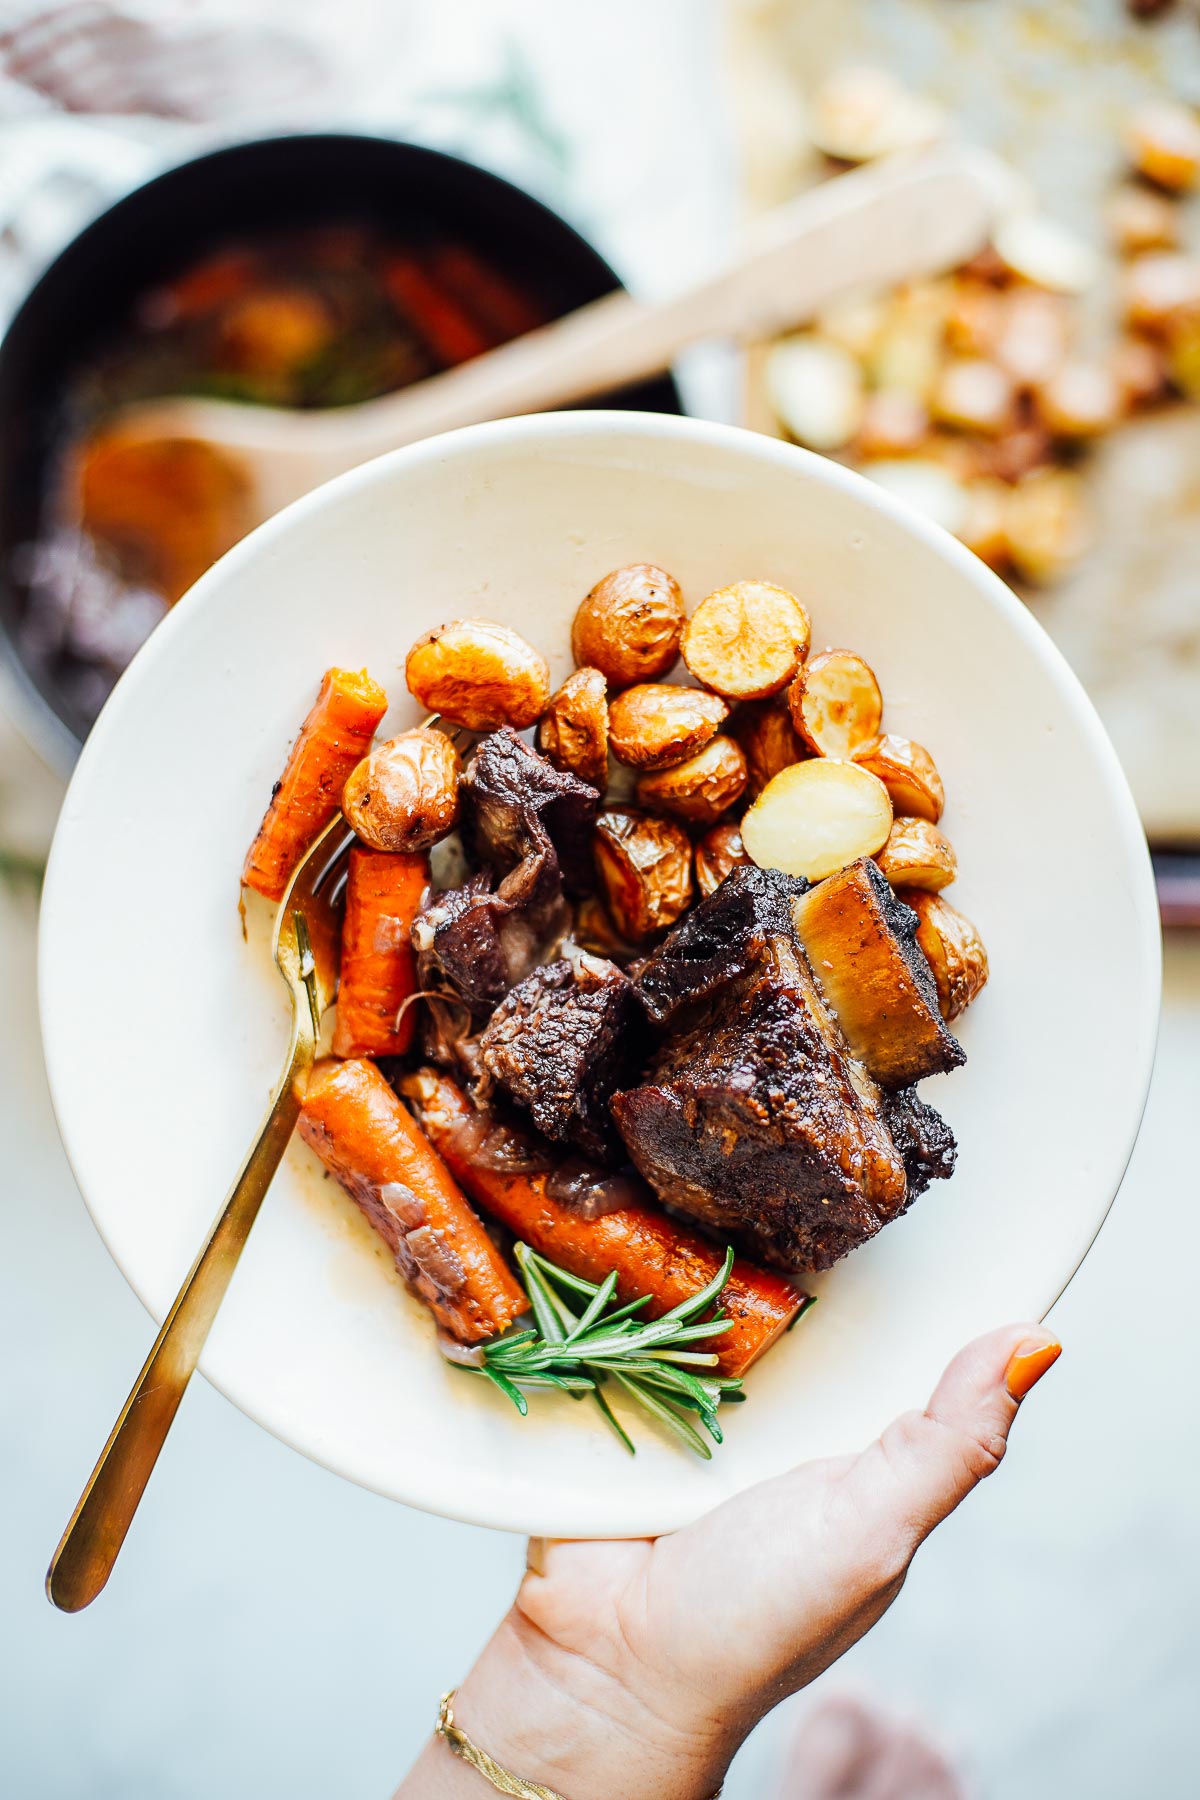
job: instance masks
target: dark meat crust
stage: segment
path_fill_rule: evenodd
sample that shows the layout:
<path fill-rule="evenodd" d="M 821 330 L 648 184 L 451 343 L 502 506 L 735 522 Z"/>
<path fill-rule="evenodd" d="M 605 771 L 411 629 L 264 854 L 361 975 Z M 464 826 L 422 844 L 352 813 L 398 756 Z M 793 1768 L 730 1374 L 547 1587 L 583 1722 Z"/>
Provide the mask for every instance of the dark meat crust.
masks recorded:
<path fill-rule="evenodd" d="M 487 735 L 479 744 L 462 780 L 464 839 L 481 860 L 505 871 L 530 855 L 542 851 L 548 838 L 569 894 L 585 894 L 594 888 L 591 848 L 592 833 L 601 800 L 598 790 L 567 772 L 560 771 L 507 727 Z"/>
<path fill-rule="evenodd" d="M 932 1181 L 948 1179 L 953 1173 L 957 1156 L 956 1140 L 950 1128 L 938 1112 L 921 1099 L 914 1088 L 907 1088 L 885 1098 L 884 1117 L 897 1149 L 904 1161 L 908 1182 L 909 1203 L 926 1190 Z"/>
<path fill-rule="evenodd" d="M 908 1198 L 905 1166 L 884 1122 L 882 1095 L 852 1059 L 794 934 L 790 917 L 794 883 L 782 875 L 738 869 L 693 915 L 720 909 L 723 890 L 741 876 L 731 900 L 742 910 L 747 886 L 754 902 L 742 958 L 750 967 L 713 989 L 708 1004 L 690 1014 L 688 1027 L 664 1043 L 643 1085 L 615 1096 L 612 1111 L 635 1163 L 664 1201 L 739 1239 L 754 1255 L 793 1270 L 823 1270 L 902 1211 Z"/>
<path fill-rule="evenodd" d="M 577 951 L 571 959 L 540 966 L 505 997 L 479 1039 L 481 1059 L 486 1070 L 513 1100 L 528 1108 L 536 1126 L 547 1138 L 573 1144 L 589 1157 L 610 1160 L 617 1144 L 608 1106 L 613 1092 L 634 1074 L 640 1049 L 637 1010 L 630 981 L 613 963 Z"/>
<path fill-rule="evenodd" d="M 806 880 L 749 865 L 735 867 L 713 893 L 689 912 L 645 962 L 634 985 L 647 1016 L 658 1026 L 667 1026 L 696 1011 L 729 982 L 746 974 L 760 957 L 766 937 L 784 937 L 792 935 L 791 903 L 809 890 Z"/>
<path fill-rule="evenodd" d="M 917 919 L 911 908 L 898 899 L 874 861 L 864 858 L 810 889 L 794 907 L 796 930 L 853 1054 L 885 1091 L 907 1087 L 929 1075 L 954 1069 L 965 1061 L 965 1054 L 941 1017 L 934 976 L 916 940 Z"/>

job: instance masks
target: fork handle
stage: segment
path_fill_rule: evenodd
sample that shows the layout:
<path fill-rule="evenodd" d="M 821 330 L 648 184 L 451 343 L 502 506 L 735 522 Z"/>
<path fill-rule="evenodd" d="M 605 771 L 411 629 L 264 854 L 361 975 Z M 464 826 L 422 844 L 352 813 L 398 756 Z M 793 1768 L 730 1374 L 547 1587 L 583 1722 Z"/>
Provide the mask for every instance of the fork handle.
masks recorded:
<path fill-rule="evenodd" d="M 46 1579 L 47 1596 L 61 1610 L 74 1613 L 85 1607 L 104 1589 L 266 1193 L 290 1139 L 301 1109 L 302 1079 L 313 1065 L 315 1045 L 309 1021 L 301 1015 L 296 1021 L 287 1062 L 262 1129 L 168 1315 L 106 1443 L 55 1552 Z"/>

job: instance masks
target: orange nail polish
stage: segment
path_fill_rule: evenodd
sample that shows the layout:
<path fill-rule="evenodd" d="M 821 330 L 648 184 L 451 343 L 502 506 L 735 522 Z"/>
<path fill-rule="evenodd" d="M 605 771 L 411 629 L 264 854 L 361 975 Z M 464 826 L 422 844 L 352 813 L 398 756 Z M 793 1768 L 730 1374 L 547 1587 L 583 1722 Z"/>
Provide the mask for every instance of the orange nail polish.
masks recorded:
<path fill-rule="evenodd" d="M 1062 1347 L 1056 1339 L 1036 1345 L 1033 1340 L 1027 1340 L 1032 1347 L 1019 1349 L 1010 1359 L 1005 1370 L 1005 1383 L 1010 1397 L 1015 1401 L 1020 1402 L 1060 1356 Z"/>

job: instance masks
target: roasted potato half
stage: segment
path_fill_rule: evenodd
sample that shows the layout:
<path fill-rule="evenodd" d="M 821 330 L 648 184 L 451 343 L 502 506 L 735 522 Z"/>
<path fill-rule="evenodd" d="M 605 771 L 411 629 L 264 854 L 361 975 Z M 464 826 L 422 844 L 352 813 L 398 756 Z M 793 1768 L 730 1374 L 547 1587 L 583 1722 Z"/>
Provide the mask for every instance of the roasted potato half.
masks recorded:
<path fill-rule="evenodd" d="M 597 821 L 594 840 L 595 863 L 613 923 L 620 937 L 639 944 L 676 921 L 693 900 L 692 845 L 684 829 L 673 821 L 632 809 L 613 809 L 602 811 Z"/>
<path fill-rule="evenodd" d="M 905 885 L 933 892 L 939 891 L 955 880 L 957 869 L 956 855 L 951 844 L 938 827 L 925 818 L 903 816 L 895 818 L 886 843 L 875 859 L 882 872 L 893 886 Z"/>
<path fill-rule="evenodd" d="M 794 728 L 807 747 L 820 757 L 850 758 L 856 750 L 879 734 L 884 704 L 877 679 L 868 664 L 852 651 L 828 649 L 808 658 L 788 690 L 788 703 Z"/>
<path fill-rule="evenodd" d="M 941 1012 L 947 1023 L 959 1016 L 982 989 L 988 978 L 988 957 L 980 935 L 972 923 L 939 895 L 914 887 L 897 888 L 897 896 L 914 910 L 918 918 L 917 941 L 930 964 L 936 981 Z"/>
<path fill-rule="evenodd" d="M 943 784 L 929 751 L 914 741 L 891 734 L 882 734 L 853 753 L 853 761 L 879 778 L 888 791 L 895 811 L 901 815 L 925 818 L 936 824 L 942 813 L 945 801 Z"/>
<path fill-rule="evenodd" d="M 751 859 L 746 851 L 738 825 L 728 822 L 715 825 L 699 839 L 695 847 L 694 860 L 696 882 L 702 896 L 706 897 L 716 889 L 735 866 L 750 864 Z"/>
<path fill-rule="evenodd" d="M 718 734 L 696 754 L 669 768 L 643 775 L 638 782 L 637 795 L 639 804 L 653 811 L 662 811 L 699 825 L 713 824 L 740 799 L 746 788 L 748 779 L 746 761 L 740 746 L 729 736 Z"/>
<path fill-rule="evenodd" d="M 343 790 L 342 809 L 349 823 L 366 845 L 378 851 L 411 852 L 427 849 L 458 824 L 460 763 L 454 744 L 441 731 L 418 727 L 375 747 L 353 770 Z"/>
<path fill-rule="evenodd" d="M 576 670 L 552 697 L 539 725 L 538 743 L 541 750 L 557 768 L 603 789 L 608 770 L 608 704 L 605 678 L 598 668 L 583 667 Z"/>
<path fill-rule="evenodd" d="M 614 570 L 597 583 L 578 608 L 572 629 L 572 647 L 577 664 L 598 668 L 612 689 L 620 689 L 667 674 L 677 659 L 686 616 L 680 586 L 668 572 L 649 563 L 637 563 Z"/>
<path fill-rule="evenodd" d="M 612 701 L 609 708 L 609 745 L 614 757 L 637 769 L 665 769 L 693 755 L 713 737 L 728 715 L 729 707 L 718 695 L 680 684 L 646 683 L 627 689 Z"/>
<path fill-rule="evenodd" d="M 873 856 L 886 842 L 893 820 L 892 803 L 884 783 L 857 762 L 814 758 L 785 769 L 769 783 L 742 819 L 741 832 L 746 851 L 755 864 L 818 881 L 864 856 Z"/>
<path fill-rule="evenodd" d="M 747 703 L 737 708 L 729 724 L 729 733 L 740 745 L 746 758 L 749 780 L 749 792 L 756 796 L 777 773 L 804 758 L 808 753 L 795 731 L 785 698 L 781 695 L 765 701 Z"/>
<path fill-rule="evenodd" d="M 702 601 L 685 628 L 681 647 L 684 661 L 695 679 L 730 700 L 763 699 L 782 690 L 795 674 L 808 649 L 811 632 L 808 612 L 794 596 L 769 582 L 742 581 L 714 592 Z"/>
<path fill-rule="evenodd" d="M 409 690 L 427 710 L 474 731 L 488 731 L 507 724 L 518 730 L 534 724 L 546 707 L 549 696 L 549 669 L 544 659 L 528 642 L 507 626 L 488 620 L 465 619 L 442 624 L 416 642 L 405 661 L 405 677 Z"/>

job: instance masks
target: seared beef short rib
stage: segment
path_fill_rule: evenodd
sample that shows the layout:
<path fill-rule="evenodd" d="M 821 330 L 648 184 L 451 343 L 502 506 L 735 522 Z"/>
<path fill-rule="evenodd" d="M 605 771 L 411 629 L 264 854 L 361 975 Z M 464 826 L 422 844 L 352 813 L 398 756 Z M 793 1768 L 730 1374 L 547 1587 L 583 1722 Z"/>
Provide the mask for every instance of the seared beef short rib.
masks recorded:
<path fill-rule="evenodd" d="M 479 1040 L 483 1066 L 512 1099 L 528 1109 L 536 1126 L 548 1139 L 571 1144 L 595 1160 L 611 1159 L 617 1142 L 608 1106 L 614 1090 L 631 1079 L 638 1065 L 643 1029 L 629 979 L 610 961 L 574 949 L 571 957 L 535 968 L 498 1006 Z"/>
<path fill-rule="evenodd" d="M 634 986 L 652 1020 L 668 1030 L 642 1084 L 614 1096 L 612 1112 L 634 1162 L 664 1201 L 743 1243 L 753 1255 L 794 1270 L 823 1270 L 901 1213 L 930 1179 L 951 1173 L 954 1139 L 933 1110 L 909 1093 L 888 1098 L 846 1041 L 827 986 L 817 979 L 798 932 L 798 916 L 817 889 L 773 871 L 739 866 L 664 942 L 642 969 Z M 895 952 L 911 989 L 916 983 L 902 950 Z M 861 887 L 873 904 L 866 917 L 876 919 L 869 875 Z"/>

